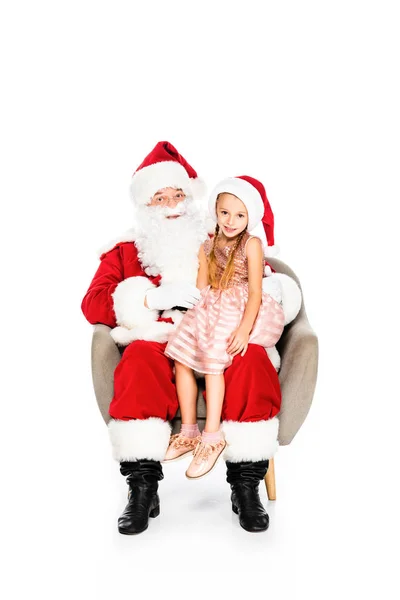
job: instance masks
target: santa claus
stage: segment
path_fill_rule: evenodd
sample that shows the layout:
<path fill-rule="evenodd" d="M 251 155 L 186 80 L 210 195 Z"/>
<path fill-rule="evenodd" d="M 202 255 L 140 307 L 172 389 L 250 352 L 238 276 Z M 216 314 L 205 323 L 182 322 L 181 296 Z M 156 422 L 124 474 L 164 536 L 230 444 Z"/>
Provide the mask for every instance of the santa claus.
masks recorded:
<path fill-rule="evenodd" d="M 135 227 L 103 250 L 99 267 L 82 302 L 83 313 L 91 324 L 102 323 L 112 328 L 111 334 L 117 343 L 126 347 L 114 374 L 114 396 L 109 409 L 110 416 L 109 431 L 114 455 L 129 486 L 129 501 L 118 523 L 120 534 L 138 534 L 148 527 L 149 518 L 159 515 L 158 481 L 163 478 L 161 462 L 168 446 L 171 430 L 170 423 L 179 408 L 174 382 L 173 363 L 164 353 L 168 336 L 182 317 L 182 311 L 192 308 L 201 296 L 195 285 L 198 267 L 198 253 L 200 245 L 208 235 L 206 221 L 199 201 L 204 196 L 205 188 L 196 172 L 169 142 L 159 142 L 134 173 L 131 184 L 131 195 L 135 208 Z M 232 504 L 242 527 L 248 531 L 265 531 L 270 520 L 259 498 L 258 487 L 268 468 L 268 461 L 277 450 L 278 419 L 281 397 L 278 377 L 279 357 L 275 349 L 269 356 L 262 347 L 250 344 L 245 356 L 237 355 L 225 373 L 225 396 L 222 418 L 227 448 L 225 454 L 228 481 L 232 489 Z M 267 264 L 269 276 L 265 278 L 265 284 L 283 306 L 286 324 L 294 319 L 300 307 L 301 295 L 297 284 L 287 276 L 271 272 Z M 266 248 L 273 246 L 273 216 L 265 214 Z"/>

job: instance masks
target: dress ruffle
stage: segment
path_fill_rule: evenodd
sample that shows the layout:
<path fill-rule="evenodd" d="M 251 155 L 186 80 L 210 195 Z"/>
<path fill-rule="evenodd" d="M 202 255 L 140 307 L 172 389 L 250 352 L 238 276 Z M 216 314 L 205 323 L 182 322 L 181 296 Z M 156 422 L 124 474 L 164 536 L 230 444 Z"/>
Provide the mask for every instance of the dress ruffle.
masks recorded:
<path fill-rule="evenodd" d="M 240 325 L 248 298 L 248 283 L 221 290 L 212 288 L 208 286 L 202 290 L 200 299 L 197 305 L 186 313 L 184 317 L 166 348 L 166 354 L 175 360 L 180 362 L 200 373 L 211 374 L 221 374 L 232 362 L 232 358 L 226 351 L 228 340 L 233 331 Z M 260 309 L 249 339 L 249 343 L 257 344 L 267 348 L 274 346 L 281 336 L 284 326 L 284 316 L 282 307 L 268 293 L 263 293 Z"/>

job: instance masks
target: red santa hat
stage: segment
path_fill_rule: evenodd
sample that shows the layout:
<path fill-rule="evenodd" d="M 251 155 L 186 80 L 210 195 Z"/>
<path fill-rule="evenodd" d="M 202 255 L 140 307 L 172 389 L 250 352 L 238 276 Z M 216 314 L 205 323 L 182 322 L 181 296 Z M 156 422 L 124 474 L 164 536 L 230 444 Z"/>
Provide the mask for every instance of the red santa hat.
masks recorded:
<path fill-rule="evenodd" d="M 198 199 L 205 195 L 206 189 L 204 182 L 198 177 L 196 172 L 191 166 L 178 152 L 173 145 L 166 141 L 161 141 L 156 144 L 153 150 L 149 153 L 133 175 L 130 188 L 131 196 L 134 202 L 139 205 L 148 204 L 153 195 L 159 190 L 163 188 L 170 187 L 183 190 L 189 196 L 195 199 Z"/>
<path fill-rule="evenodd" d="M 212 217 L 215 222 L 217 221 L 216 208 L 216 203 L 218 195 L 222 193 L 229 193 L 234 195 L 240 199 L 246 207 L 248 214 L 248 229 L 251 233 L 261 221 L 267 242 L 266 256 L 273 256 L 277 254 L 279 250 L 274 243 L 274 216 L 263 184 L 255 178 L 243 175 L 235 177 L 227 178 L 217 184 L 210 196 L 209 201 L 209 210 Z"/>

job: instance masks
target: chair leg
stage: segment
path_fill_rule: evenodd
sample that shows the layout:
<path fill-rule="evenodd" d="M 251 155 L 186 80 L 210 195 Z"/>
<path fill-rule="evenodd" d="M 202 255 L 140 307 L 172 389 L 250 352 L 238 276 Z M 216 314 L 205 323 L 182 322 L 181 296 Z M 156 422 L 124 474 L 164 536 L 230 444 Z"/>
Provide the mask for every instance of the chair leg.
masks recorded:
<path fill-rule="evenodd" d="M 264 479 L 265 481 L 266 488 L 268 499 L 272 501 L 276 500 L 276 490 L 275 475 L 274 460 L 272 457 L 269 461 L 269 467 Z"/>

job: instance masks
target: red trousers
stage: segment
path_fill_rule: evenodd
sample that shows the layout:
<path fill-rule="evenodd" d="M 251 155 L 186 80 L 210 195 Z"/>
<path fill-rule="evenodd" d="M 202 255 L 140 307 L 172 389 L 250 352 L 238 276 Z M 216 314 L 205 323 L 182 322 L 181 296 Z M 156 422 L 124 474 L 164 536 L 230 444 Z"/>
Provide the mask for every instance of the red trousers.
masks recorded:
<path fill-rule="evenodd" d="M 165 421 L 173 420 L 178 408 L 178 402 L 174 380 L 173 361 L 163 354 L 167 344 L 145 341 L 134 341 L 126 348 L 114 374 L 114 395 L 109 411 L 112 418 L 120 420 L 145 419 L 156 416 Z M 277 373 L 264 349 L 258 345 L 250 344 L 244 357 L 238 355 L 234 358 L 233 363 L 225 372 L 225 396 L 222 411 L 222 421 L 251 422 L 269 420 L 276 416 L 280 410 L 281 398 L 280 386 Z"/>

